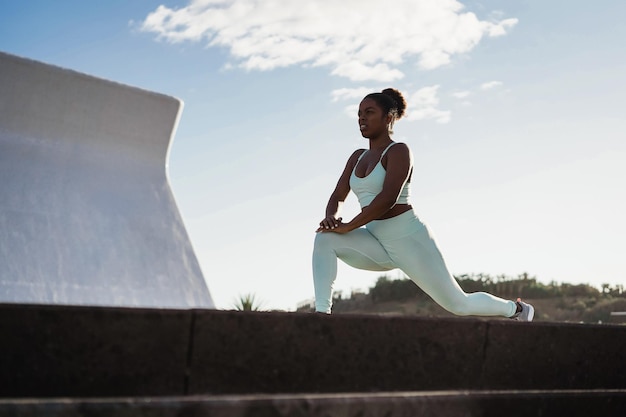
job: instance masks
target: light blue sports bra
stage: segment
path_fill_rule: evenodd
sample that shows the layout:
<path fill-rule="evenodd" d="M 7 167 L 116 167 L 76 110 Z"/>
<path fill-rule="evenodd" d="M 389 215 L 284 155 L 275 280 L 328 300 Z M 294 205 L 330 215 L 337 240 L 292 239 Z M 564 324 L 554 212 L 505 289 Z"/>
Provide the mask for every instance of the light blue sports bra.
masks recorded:
<path fill-rule="evenodd" d="M 351 188 L 357 197 L 361 208 L 367 207 L 382 190 L 386 172 L 385 168 L 382 165 L 382 159 L 388 149 L 396 143 L 392 142 L 382 153 L 380 158 L 377 164 L 369 174 L 362 178 L 358 177 L 355 173 L 356 167 L 362 158 L 368 151 L 364 151 L 359 157 L 352 172 L 349 183 Z M 407 180 L 403 186 L 398 198 L 395 204 L 409 204 L 410 190 L 409 182 Z"/>

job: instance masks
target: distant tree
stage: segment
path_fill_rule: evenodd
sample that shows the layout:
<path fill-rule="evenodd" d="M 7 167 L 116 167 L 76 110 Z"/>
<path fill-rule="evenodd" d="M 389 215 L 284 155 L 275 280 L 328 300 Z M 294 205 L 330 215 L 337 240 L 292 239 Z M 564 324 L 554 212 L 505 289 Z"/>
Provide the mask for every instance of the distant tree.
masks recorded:
<path fill-rule="evenodd" d="M 621 312 L 626 311 L 626 299 L 619 298 L 617 299 L 606 299 L 598 303 L 592 308 L 584 312 L 583 317 L 583 321 L 590 323 L 594 323 L 601 322 L 605 323 L 609 321 L 611 316 L 611 312 Z"/>
<path fill-rule="evenodd" d="M 609 294 L 610 292 L 610 284 L 607 283 L 603 283 L 601 286 L 602 290 L 602 294 Z"/>
<path fill-rule="evenodd" d="M 235 309 L 239 311 L 257 311 L 261 310 L 261 304 L 256 298 L 254 294 L 246 294 L 240 296 L 235 305 Z"/>
<path fill-rule="evenodd" d="M 561 295 L 569 297 L 597 297 L 601 294 L 598 289 L 586 284 L 578 284 L 574 285 L 565 283 L 561 285 Z"/>
<path fill-rule="evenodd" d="M 465 292 L 479 292 L 487 290 L 486 285 L 486 281 L 483 279 L 484 275 L 477 276 L 473 274 L 464 274 L 454 277 Z"/>
<path fill-rule="evenodd" d="M 414 282 L 409 279 L 390 279 L 384 275 L 378 278 L 374 287 L 370 289 L 369 293 L 373 302 L 402 301 L 410 299 L 425 294 Z"/>
<path fill-rule="evenodd" d="M 519 295 L 523 298 L 536 299 L 548 298 L 557 297 L 561 296 L 561 286 L 554 281 L 546 285 L 538 282 L 535 280 L 530 280 L 523 288 Z"/>

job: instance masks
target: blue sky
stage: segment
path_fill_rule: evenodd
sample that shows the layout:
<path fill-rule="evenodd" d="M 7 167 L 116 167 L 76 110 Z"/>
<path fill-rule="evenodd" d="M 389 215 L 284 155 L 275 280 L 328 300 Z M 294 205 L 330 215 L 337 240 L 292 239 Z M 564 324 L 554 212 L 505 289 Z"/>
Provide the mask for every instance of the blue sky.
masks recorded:
<path fill-rule="evenodd" d="M 409 100 L 408 117 L 395 125 L 395 139 L 411 145 L 416 164 L 412 190 L 414 207 L 433 232 L 452 273 L 531 274 L 543 282 L 623 284 L 626 280 L 625 162 L 626 28 L 620 18 L 626 14 L 626 2 L 616 0 L 597 3 L 578 1 L 448 1 L 397 0 L 392 10 L 381 1 L 276 1 L 230 0 L 108 2 L 4 0 L 0 2 L 0 50 L 179 98 L 186 103 L 170 153 L 169 179 L 217 308 L 231 308 L 240 295 L 254 293 L 267 309 L 290 309 L 313 296 L 310 260 L 314 231 L 344 163 L 353 150 L 367 145 L 357 129 L 355 107 L 364 93 L 392 86 L 403 91 Z M 379 274 L 340 266 L 336 288 L 346 293 L 371 287 Z M 344 218 L 356 215 L 357 206 L 353 195 L 344 208 Z"/>

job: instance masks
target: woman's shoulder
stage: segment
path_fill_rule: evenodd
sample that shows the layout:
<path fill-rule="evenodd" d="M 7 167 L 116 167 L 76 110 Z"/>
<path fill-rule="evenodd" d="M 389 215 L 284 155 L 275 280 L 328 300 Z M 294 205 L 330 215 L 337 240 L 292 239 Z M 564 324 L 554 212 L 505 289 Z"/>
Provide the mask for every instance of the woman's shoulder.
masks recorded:
<path fill-rule="evenodd" d="M 359 158 L 362 154 L 366 152 L 366 149 L 361 148 L 354 151 L 349 158 L 350 161 L 355 160 Z"/>
<path fill-rule="evenodd" d="M 357 162 L 360 157 L 366 150 L 367 149 L 357 149 L 351 154 L 346 163 L 346 165 L 345 169 L 347 170 L 351 170 L 355 167 Z"/>
<path fill-rule="evenodd" d="M 411 151 L 409 147 L 406 143 L 401 142 L 397 142 L 392 146 L 390 147 L 382 159 L 383 167 L 387 167 L 387 161 L 389 158 L 393 161 L 409 161 L 409 164 L 412 164 L 413 157 Z"/>
<path fill-rule="evenodd" d="M 388 150 L 387 154 L 410 154 L 411 152 L 410 148 L 406 143 L 402 142 L 395 142 Z"/>
<path fill-rule="evenodd" d="M 392 146 L 389 148 L 390 150 L 395 148 L 400 149 L 409 149 L 409 147 L 406 143 L 402 142 L 394 142 L 393 146 Z"/>

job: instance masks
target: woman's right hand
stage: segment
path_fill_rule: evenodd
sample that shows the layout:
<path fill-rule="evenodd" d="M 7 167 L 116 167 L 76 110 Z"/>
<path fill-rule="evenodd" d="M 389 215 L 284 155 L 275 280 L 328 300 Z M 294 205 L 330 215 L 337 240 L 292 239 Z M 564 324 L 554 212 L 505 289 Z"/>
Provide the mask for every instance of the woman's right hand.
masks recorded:
<path fill-rule="evenodd" d="M 336 218 L 333 216 L 328 216 L 319 223 L 319 226 L 316 232 L 320 232 L 324 230 L 331 230 L 337 227 L 342 223 L 342 217 Z"/>

